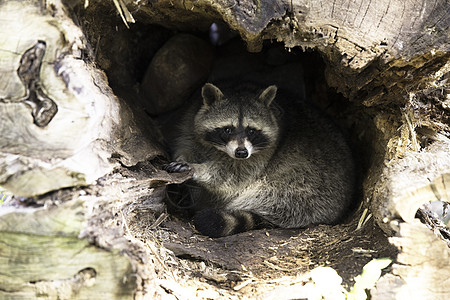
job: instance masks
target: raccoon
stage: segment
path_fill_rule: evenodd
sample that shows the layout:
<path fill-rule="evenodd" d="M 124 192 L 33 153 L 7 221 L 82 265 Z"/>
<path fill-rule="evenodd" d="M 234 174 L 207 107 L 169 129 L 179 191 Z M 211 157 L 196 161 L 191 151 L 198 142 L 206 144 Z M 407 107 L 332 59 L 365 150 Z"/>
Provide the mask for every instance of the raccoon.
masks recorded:
<path fill-rule="evenodd" d="M 315 108 L 302 101 L 292 101 L 291 96 L 280 93 L 274 84 L 264 89 L 251 84 L 229 84 L 221 89 L 208 82 L 202 87 L 200 103 L 191 107 L 181 119 L 177 138 L 169 142 L 174 161 L 163 168 L 169 172 L 182 172 L 193 169 L 193 181 L 203 191 L 194 200 L 196 207 L 193 224 L 201 234 L 213 237 L 220 237 L 268 226 L 287 228 L 302 228 L 316 224 L 334 224 L 341 218 L 352 200 L 355 189 L 355 168 L 350 149 L 342 133 L 334 123 Z"/>

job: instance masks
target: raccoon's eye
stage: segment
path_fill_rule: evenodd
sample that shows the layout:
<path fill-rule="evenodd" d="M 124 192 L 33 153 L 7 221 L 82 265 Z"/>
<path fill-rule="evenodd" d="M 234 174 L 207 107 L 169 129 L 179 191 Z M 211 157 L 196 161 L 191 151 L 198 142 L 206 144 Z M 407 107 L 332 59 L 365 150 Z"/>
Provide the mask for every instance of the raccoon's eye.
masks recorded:
<path fill-rule="evenodd" d="M 256 130 L 252 128 L 248 128 L 247 130 L 247 134 L 250 136 L 253 136 L 256 132 Z"/>
<path fill-rule="evenodd" d="M 233 133 L 233 128 L 231 127 L 224 127 L 223 129 L 224 133 L 228 134 L 228 135 Z"/>

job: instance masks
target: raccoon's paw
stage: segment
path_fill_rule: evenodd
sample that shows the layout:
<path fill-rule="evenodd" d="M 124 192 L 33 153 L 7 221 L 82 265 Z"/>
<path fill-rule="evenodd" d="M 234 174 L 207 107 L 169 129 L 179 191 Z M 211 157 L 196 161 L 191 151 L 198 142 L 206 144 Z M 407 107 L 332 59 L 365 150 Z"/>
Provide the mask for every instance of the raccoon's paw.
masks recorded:
<path fill-rule="evenodd" d="M 170 173 L 180 173 L 191 170 L 191 168 L 187 163 L 183 162 L 172 162 L 168 164 L 167 164 L 162 167 L 162 169 Z"/>
<path fill-rule="evenodd" d="M 202 234 L 213 238 L 220 237 L 228 235 L 226 232 L 227 223 L 222 213 L 215 209 L 209 208 L 197 212 L 194 216 L 193 222 L 196 229 Z"/>

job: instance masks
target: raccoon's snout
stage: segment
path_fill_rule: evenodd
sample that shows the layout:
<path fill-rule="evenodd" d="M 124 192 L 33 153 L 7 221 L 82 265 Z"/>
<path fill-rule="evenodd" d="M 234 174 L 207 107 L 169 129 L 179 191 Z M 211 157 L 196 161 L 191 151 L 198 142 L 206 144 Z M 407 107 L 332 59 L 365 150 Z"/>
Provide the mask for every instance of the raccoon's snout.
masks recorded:
<path fill-rule="evenodd" d="M 236 159 L 247 159 L 251 156 L 253 152 L 253 148 L 250 142 L 246 140 L 242 143 L 235 140 L 234 140 L 227 143 L 225 151 L 231 158 Z"/>
<path fill-rule="evenodd" d="M 249 153 L 247 149 L 242 147 L 238 147 L 235 151 L 235 157 L 238 158 L 243 159 L 248 157 L 249 155 Z"/>

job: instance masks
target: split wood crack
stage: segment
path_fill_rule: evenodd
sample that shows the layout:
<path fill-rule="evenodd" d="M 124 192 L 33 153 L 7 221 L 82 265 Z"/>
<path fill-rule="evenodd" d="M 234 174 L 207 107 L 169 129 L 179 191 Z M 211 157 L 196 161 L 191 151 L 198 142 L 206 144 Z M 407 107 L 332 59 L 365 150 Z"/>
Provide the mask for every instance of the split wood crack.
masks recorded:
<path fill-rule="evenodd" d="M 0 99 L 0 102 L 7 103 L 17 103 L 22 102 L 31 108 L 34 122 L 37 126 L 42 127 L 47 126 L 56 114 L 58 110 L 56 103 L 45 94 L 41 85 L 40 72 L 43 59 L 46 49 L 46 42 L 39 40 L 34 46 L 25 51 L 21 58 L 19 68 L 17 69 L 17 73 L 25 88 L 25 94 L 22 98 L 11 100 L 13 99 Z"/>

